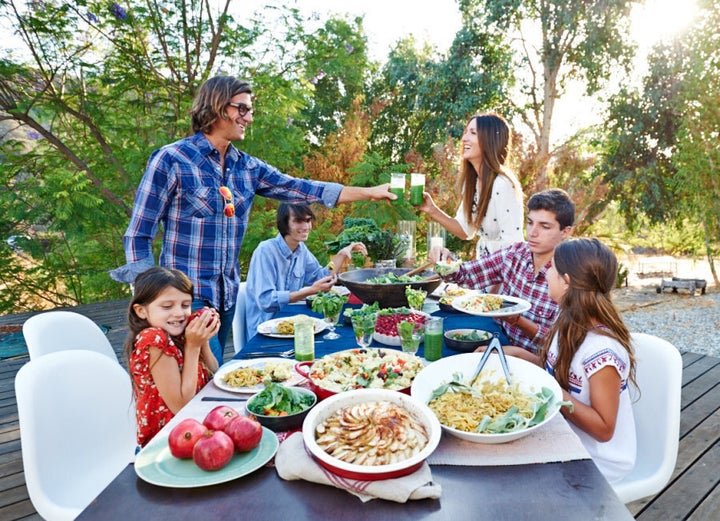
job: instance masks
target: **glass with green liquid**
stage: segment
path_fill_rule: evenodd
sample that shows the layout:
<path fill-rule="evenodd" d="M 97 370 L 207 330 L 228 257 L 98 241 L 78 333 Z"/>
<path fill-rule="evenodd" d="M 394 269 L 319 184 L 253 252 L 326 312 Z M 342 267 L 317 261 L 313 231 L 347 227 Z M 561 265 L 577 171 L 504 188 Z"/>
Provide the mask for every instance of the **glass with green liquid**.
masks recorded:
<path fill-rule="evenodd" d="M 431 317 L 425 324 L 424 347 L 424 356 L 426 360 L 431 361 L 439 360 L 442 356 L 443 334 L 443 317 Z"/>
<path fill-rule="evenodd" d="M 416 206 L 421 206 L 424 202 L 424 198 L 423 194 L 425 190 L 425 174 L 419 173 L 411 173 L 410 194 L 410 201 L 411 205 Z"/>
<path fill-rule="evenodd" d="M 399 200 L 404 198 L 405 187 L 406 181 L 406 174 L 402 173 L 391 173 L 390 191 L 397 196 Z"/>
<path fill-rule="evenodd" d="M 298 361 L 311 361 L 315 359 L 314 348 L 314 321 L 309 317 L 297 320 L 294 326 L 294 337 L 295 359 Z"/>

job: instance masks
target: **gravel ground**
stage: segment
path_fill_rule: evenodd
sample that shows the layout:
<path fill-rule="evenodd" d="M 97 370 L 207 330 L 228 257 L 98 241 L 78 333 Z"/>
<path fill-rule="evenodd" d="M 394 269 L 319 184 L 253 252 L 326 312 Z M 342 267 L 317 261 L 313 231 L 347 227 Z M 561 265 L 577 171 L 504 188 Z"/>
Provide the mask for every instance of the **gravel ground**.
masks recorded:
<path fill-rule="evenodd" d="M 653 287 L 615 290 L 614 300 L 622 316 L 630 331 L 648 333 L 663 338 L 677 347 L 679 351 L 720 357 L 720 339 L 718 335 L 720 328 L 720 293 L 711 289 L 704 295 L 700 295 L 698 291 L 694 297 L 682 289 L 673 294 L 669 291 L 658 295 Z"/>

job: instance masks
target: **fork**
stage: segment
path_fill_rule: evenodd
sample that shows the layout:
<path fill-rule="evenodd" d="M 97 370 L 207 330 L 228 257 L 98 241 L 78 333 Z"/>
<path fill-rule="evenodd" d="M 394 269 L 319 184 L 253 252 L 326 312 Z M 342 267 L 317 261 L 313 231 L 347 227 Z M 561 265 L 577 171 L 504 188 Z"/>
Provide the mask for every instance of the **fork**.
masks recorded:
<path fill-rule="evenodd" d="M 264 351 L 243 353 L 242 356 L 247 359 L 254 358 L 271 357 L 294 358 L 295 352 L 294 348 L 284 351 L 278 352 L 274 352 Z"/>

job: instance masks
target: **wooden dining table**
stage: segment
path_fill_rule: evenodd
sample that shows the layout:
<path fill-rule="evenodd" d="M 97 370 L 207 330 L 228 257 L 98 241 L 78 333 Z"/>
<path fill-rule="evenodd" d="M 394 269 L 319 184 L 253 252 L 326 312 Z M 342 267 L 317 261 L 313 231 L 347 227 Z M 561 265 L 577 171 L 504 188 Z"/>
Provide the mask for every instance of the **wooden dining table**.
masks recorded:
<path fill-rule="evenodd" d="M 244 519 L 261 521 L 338 519 L 351 521 L 373 519 L 413 520 L 484 519 L 496 521 L 547 520 L 559 521 L 584 519 L 622 521 L 634 519 L 590 458 L 559 462 L 509 465 L 431 465 L 433 481 L 442 486 L 440 499 L 412 500 L 400 503 L 379 499 L 364 502 L 344 490 L 301 480 L 287 481 L 279 477 L 272 461 L 247 475 L 222 483 L 194 488 L 176 488 L 151 484 L 138 477 L 132 464 L 128 465 L 79 516 L 80 520 L 124 521 L 128 519 L 217 520 Z M 210 383 L 161 431 L 160 436 L 185 417 L 202 418 L 205 413 L 222 402 L 223 397 L 238 399 L 236 395 L 221 390 Z M 325 340 L 321 331 L 316 336 L 316 356 L 356 347 L 351 327 L 342 325 L 336 328 L 341 338 L 334 340 Z M 265 350 L 269 354 L 286 349 L 283 340 L 257 334 L 235 358 L 242 359 L 244 352 Z M 445 318 L 445 330 L 455 327 L 480 327 L 485 319 L 441 311 L 431 306 L 425 310 Z M 301 303 L 284 307 L 278 316 L 290 316 L 300 313 L 317 316 Z M 443 346 L 443 357 L 457 354 Z M 240 402 L 227 401 L 228 405 L 241 408 Z M 374 342 L 373 347 L 388 347 Z M 221 401 L 208 401 L 210 396 Z"/>

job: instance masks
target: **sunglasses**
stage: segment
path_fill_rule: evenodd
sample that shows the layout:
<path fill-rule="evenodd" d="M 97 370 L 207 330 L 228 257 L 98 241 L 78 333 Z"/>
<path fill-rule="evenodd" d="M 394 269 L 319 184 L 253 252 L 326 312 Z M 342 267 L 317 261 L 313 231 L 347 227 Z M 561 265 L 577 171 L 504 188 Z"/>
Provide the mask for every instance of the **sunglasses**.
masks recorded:
<path fill-rule="evenodd" d="M 236 108 L 240 117 L 245 117 L 248 113 L 252 116 L 254 112 L 254 109 L 242 103 L 234 103 L 230 102 L 226 105 Z"/>
<path fill-rule="evenodd" d="M 223 211 L 224 215 L 228 218 L 232 218 L 235 214 L 235 207 L 234 207 L 232 194 L 229 188 L 225 186 L 221 186 L 218 190 L 225 201 L 225 205 Z"/>

